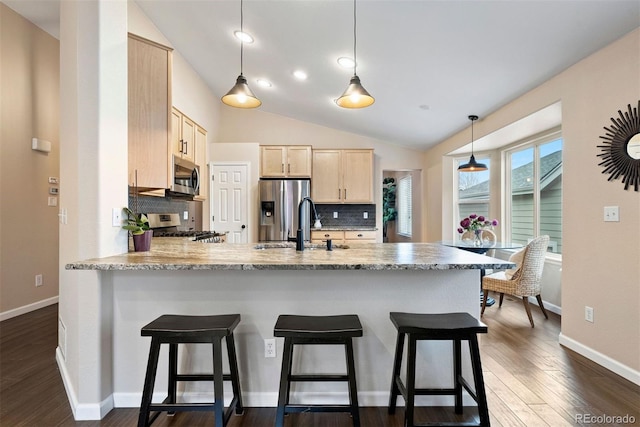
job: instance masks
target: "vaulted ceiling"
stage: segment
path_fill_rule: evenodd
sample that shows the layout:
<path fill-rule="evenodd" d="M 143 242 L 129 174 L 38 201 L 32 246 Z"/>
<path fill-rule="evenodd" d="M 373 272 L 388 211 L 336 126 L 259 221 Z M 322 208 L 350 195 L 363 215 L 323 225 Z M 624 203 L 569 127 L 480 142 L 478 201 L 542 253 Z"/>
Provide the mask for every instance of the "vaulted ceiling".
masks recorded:
<path fill-rule="evenodd" d="M 379 139 L 394 144 L 424 150 L 468 126 L 468 114 L 485 116 L 634 29 L 640 26 L 640 2 L 611 0 L 505 1 L 357 0 L 357 72 L 364 86 L 377 100 L 370 108 L 347 110 L 336 106 L 334 101 L 346 88 L 354 70 L 341 68 L 336 61 L 341 56 L 353 57 L 353 1 L 346 0 L 244 0 L 244 29 L 255 38 L 254 43 L 244 45 L 244 73 L 253 91 L 262 101 L 261 110 Z M 232 35 L 240 26 L 240 0 L 134 0 L 143 11 L 206 82 L 216 96 L 221 96 L 232 87 L 240 71 L 240 42 Z M 2 0 L 10 7 L 57 36 L 57 0 Z M 306 81 L 296 80 L 291 74 L 299 68 L 309 74 Z M 273 85 L 266 89 L 257 84 L 257 78 L 268 79 Z"/>

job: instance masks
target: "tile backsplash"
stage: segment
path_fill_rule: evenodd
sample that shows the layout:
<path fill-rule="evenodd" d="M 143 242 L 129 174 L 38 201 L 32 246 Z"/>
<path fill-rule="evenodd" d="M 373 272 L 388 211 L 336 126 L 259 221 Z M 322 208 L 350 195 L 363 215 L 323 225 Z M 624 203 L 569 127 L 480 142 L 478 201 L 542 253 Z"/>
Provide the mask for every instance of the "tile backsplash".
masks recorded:
<path fill-rule="evenodd" d="M 376 227 L 376 204 L 316 204 L 316 211 L 320 218 L 322 225 L 326 227 L 333 226 L 341 226 Z M 336 211 L 338 218 L 333 218 Z M 364 216 L 365 211 L 367 215 L 366 220 Z"/>

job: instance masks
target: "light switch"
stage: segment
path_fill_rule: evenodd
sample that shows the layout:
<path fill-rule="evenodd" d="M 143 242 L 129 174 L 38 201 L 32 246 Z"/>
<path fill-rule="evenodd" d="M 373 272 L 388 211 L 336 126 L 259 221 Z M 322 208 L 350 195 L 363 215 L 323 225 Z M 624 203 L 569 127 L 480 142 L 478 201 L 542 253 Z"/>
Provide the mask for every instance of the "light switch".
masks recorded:
<path fill-rule="evenodd" d="M 338 212 L 333 212 L 333 218 L 336 219 L 338 218 Z"/>
<path fill-rule="evenodd" d="M 363 212 L 363 219 L 368 219 L 368 212 Z"/>
<path fill-rule="evenodd" d="M 183 211 L 183 218 L 184 220 L 188 220 L 189 218 L 189 212 L 187 211 Z"/>
<path fill-rule="evenodd" d="M 48 197 L 48 206 L 53 207 L 57 206 L 57 197 Z"/>
<path fill-rule="evenodd" d="M 604 209 L 604 221 L 607 222 L 619 222 L 619 207 L 617 206 L 605 206 Z"/>

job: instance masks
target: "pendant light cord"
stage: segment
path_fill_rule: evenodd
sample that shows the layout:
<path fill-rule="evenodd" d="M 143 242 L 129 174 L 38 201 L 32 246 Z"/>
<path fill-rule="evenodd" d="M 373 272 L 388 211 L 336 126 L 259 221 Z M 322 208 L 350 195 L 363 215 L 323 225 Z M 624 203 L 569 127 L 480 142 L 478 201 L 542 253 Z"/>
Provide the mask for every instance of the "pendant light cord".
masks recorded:
<path fill-rule="evenodd" d="M 243 73 L 243 47 L 244 43 L 243 39 L 244 35 L 243 26 L 243 0 L 241 0 L 241 12 L 240 16 L 241 20 L 241 29 L 240 31 L 242 35 L 241 39 L 240 37 L 241 43 L 241 49 L 240 62 L 241 62 L 240 66 L 241 70 L 240 74 L 242 77 Z"/>
<path fill-rule="evenodd" d="M 357 37 L 356 32 L 356 0 L 354 0 L 353 7 L 353 19 L 354 23 L 353 27 L 354 37 L 354 76 L 356 76 L 357 75 L 356 70 L 357 65 L 356 54 Z"/>
<path fill-rule="evenodd" d="M 472 119 L 471 121 L 472 121 L 471 129 L 472 137 L 472 157 L 474 154 L 474 137 L 473 128 L 473 124 L 475 120 Z"/>

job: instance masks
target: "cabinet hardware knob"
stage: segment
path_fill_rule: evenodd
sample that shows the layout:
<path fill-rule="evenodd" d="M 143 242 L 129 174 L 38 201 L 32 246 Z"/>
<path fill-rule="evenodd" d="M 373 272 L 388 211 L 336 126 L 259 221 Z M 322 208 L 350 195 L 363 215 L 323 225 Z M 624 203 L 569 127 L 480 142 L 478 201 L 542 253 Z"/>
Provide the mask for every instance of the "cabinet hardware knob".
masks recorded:
<path fill-rule="evenodd" d="M 363 237 L 363 234 L 359 234 L 356 236 L 360 237 Z"/>

